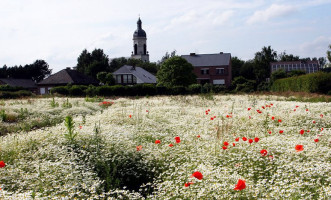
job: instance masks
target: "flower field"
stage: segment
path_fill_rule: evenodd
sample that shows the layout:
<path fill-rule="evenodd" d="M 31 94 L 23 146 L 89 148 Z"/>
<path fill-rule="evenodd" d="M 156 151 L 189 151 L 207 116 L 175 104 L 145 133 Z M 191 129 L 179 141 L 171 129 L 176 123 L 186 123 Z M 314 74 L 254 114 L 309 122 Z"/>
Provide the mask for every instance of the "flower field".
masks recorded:
<path fill-rule="evenodd" d="M 72 119 L 67 117 L 65 121 L 54 126 L 28 131 L 23 131 L 2 136 L 0 142 L 0 199 L 47 199 L 51 198 L 114 199 L 331 199 L 331 193 L 331 104 L 288 101 L 281 97 L 271 96 L 239 95 L 216 95 L 214 96 L 177 96 L 130 99 L 124 98 L 107 100 L 103 102 L 87 102 L 83 99 L 68 99 L 69 102 L 78 102 L 79 107 L 71 111 Z M 36 107 L 41 103 L 52 99 L 34 99 Z M 28 106 L 28 100 L 22 100 L 21 107 Z M 46 112 L 55 108 L 44 106 Z M 66 111 L 61 110 L 64 121 Z M 56 99 L 59 103 L 66 99 Z M 32 108 L 28 107 L 28 111 L 33 113 Z"/>

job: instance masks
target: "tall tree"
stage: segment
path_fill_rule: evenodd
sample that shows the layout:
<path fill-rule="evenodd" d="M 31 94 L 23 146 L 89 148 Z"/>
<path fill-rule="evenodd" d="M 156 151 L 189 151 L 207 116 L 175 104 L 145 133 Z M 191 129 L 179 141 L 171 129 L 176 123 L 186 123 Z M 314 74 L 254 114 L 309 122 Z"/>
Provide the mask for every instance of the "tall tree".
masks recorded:
<path fill-rule="evenodd" d="M 233 57 L 231 57 L 232 74 L 232 79 L 234 79 L 236 77 L 240 76 L 240 70 L 244 64 L 246 62 L 242 60 L 235 56 Z"/>
<path fill-rule="evenodd" d="M 110 69 L 109 60 L 108 56 L 104 53 L 102 49 L 94 49 L 90 54 L 85 48 L 82 53 L 80 55 L 77 60 L 77 70 L 85 74 L 93 77 L 96 78 L 97 73 L 100 72 L 104 71 L 108 72 L 112 69 Z"/>
<path fill-rule="evenodd" d="M 329 50 L 327 52 L 327 58 L 330 63 L 331 63 L 331 45 L 329 45 Z"/>
<path fill-rule="evenodd" d="M 285 52 L 281 52 L 278 56 L 278 61 L 298 61 L 300 60 L 299 56 L 295 56 L 292 54 L 288 54 L 284 51 Z"/>
<path fill-rule="evenodd" d="M 167 51 L 165 54 L 161 59 L 161 60 L 158 61 L 159 64 L 161 64 L 168 59 L 172 57 L 176 56 L 176 50 L 174 50 L 169 54 Z"/>
<path fill-rule="evenodd" d="M 254 63 L 254 71 L 256 78 L 257 84 L 258 84 L 265 81 L 266 79 L 266 78 L 270 77 L 270 63 L 276 61 L 277 56 L 277 52 L 272 49 L 271 46 L 267 46 L 269 47 L 263 47 L 261 51 L 256 53 L 255 52 Z"/>
<path fill-rule="evenodd" d="M 50 75 L 52 71 L 49 67 L 48 63 L 43 60 L 36 60 L 34 63 L 29 65 L 25 66 L 27 71 L 30 75 L 33 81 L 38 82 L 39 82 Z"/>
<path fill-rule="evenodd" d="M 196 77 L 194 73 L 193 74 L 194 67 L 183 58 L 178 56 L 173 56 L 162 63 L 159 70 L 157 74 L 158 83 L 165 86 L 187 86 L 191 84 L 196 83 Z"/>

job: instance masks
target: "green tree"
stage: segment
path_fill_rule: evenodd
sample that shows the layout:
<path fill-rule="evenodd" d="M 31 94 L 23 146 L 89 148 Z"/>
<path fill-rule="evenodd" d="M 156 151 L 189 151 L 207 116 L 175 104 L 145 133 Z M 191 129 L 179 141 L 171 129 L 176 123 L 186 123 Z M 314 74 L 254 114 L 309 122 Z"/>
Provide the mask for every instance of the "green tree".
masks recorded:
<path fill-rule="evenodd" d="M 327 58 L 330 63 L 331 63 L 331 45 L 329 45 L 329 50 L 327 52 Z"/>
<path fill-rule="evenodd" d="M 284 52 L 280 53 L 278 56 L 278 61 L 298 61 L 300 60 L 299 56 L 295 56 L 292 54 L 286 54 L 285 50 Z"/>
<path fill-rule="evenodd" d="M 234 79 L 236 77 L 240 76 L 240 70 L 243 66 L 245 63 L 246 62 L 242 60 L 235 56 L 236 57 L 231 57 L 232 74 L 232 79 Z"/>
<path fill-rule="evenodd" d="M 196 83 L 196 77 L 194 73 L 193 74 L 194 67 L 183 58 L 178 56 L 173 56 L 162 63 L 159 70 L 157 73 L 158 84 L 171 87 L 176 86 L 187 86 L 191 84 Z"/>
<path fill-rule="evenodd" d="M 254 73 L 256 78 L 257 84 L 261 84 L 260 83 L 265 81 L 266 79 L 266 78 L 270 77 L 270 63 L 276 61 L 277 56 L 277 52 L 272 49 L 271 46 L 267 46 L 269 47 L 263 47 L 261 51 L 256 53 L 255 52 L 254 63 Z"/>
<path fill-rule="evenodd" d="M 158 61 L 159 64 L 161 64 L 168 59 L 172 57 L 176 56 L 176 50 L 174 50 L 169 54 L 167 51 L 165 54 L 161 59 L 161 60 Z"/>
<path fill-rule="evenodd" d="M 110 70 L 109 60 L 108 56 L 104 53 L 102 49 L 95 49 L 90 53 L 85 49 L 78 58 L 77 61 L 77 70 L 85 74 L 93 77 L 96 78 L 97 73 L 100 72 L 104 71 L 109 72 Z"/>
<path fill-rule="evenodd" d="M 33 81 L 38 82 L 39 82 L 50 75 L 52 71 L 49 67 L 48 63 L 43 60 L 36 60 L 34 63 L 29 65 L 25 66 L 27 72 Z"/>
<path fill-rule="evenodd" d="M 128 64 L 128 59 L 124 58 L 126 57 L 121 57 L 119 58 L 115 58 L 110 61 L 110 72 L 113 72 L 117 70 L 121 67 Z"/>
<path fill-rule="evenodd" d="M 253 60 L 249 60 L 247 61 L 246 61 L 240 69 L 240 76 L 242 76 L 247 79 L 251 80 L 255 80 L 254 67 L 254 62 Z"/>
<path fill-rule="evenodd" d="M 271 76 L 271 84 L 278 79 L 284 78 L 288 77 L 287 76 L 286 72 L 282 69 L 280 69 L 278 70 L 273 72 Z"/>

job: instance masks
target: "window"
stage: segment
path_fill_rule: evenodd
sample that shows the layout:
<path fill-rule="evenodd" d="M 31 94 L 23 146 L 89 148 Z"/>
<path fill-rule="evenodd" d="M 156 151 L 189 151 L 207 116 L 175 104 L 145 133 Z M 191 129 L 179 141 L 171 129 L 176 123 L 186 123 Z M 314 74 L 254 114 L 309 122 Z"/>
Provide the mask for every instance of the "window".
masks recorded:
<path fill-rule="evenodd" d="M 225 80 L 223 79 L 219 79 L 217 80 L 213 80 L 213 84 L 218 85 L 224 85 L 225 84 Z"/>
<path fill-rule="evenodd" d="M 209 74 L 209 69 L 207 68 L 203 68 L 205 69 L 201 69 L 201 73 L 202 75 L 207 74 Z"/>
<path fill-rule="evenodd" d="M 128 83 L 128 75 L 123 75 L 123 82 L 124 84 Z"/>
<path fill-rule="evenodd" d="M 40 88 L 40 94 L 45 94 L 45 88 Z"/>
<path fill-rule="evenodd" d="M 121 75 L 116 75 L 116 82 L 118 83 L 122 83 L 121 79 Z"/>
<path fill-rule="evenodd" d="M 137 83 L 137 78 L 135 76 L 131 76 L 133 77 L 133 83 Z"/>
<path fill-rule="evenodd" d="M 216 68 L 216 74 L 224 74 L 225 72 L 224 68 Z"/>

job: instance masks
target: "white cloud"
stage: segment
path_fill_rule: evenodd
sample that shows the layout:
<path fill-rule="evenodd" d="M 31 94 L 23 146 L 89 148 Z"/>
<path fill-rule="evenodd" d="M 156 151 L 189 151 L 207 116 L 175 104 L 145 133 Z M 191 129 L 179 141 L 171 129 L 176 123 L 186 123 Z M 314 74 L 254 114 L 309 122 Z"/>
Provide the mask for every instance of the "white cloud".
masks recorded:
<path fill-rule="evenodd" d="M 266 22 L 274 18 L 287 16 L 291 14 L 296 11 L 295 7 L 294 6 L 286 5 L 282 5 L 272 4 L 270 7 L 265 10 L 261 10 L 254 12 L 254 14 L 250 17 L 248 18 L 247 22 L 248 24 L 252 24 L 260 22 Z"/>
<path fill-rule="evenodd" d="M 309 41 L 300 45 L 299 50 L 303 56 L 304 57 L 324 57 L 326 56 L 326 52 L 328 48 L 328 44 L 329 46 L 331 43 L 331 37 L 321 36 L 318 37 L 311 41 Z"/>

